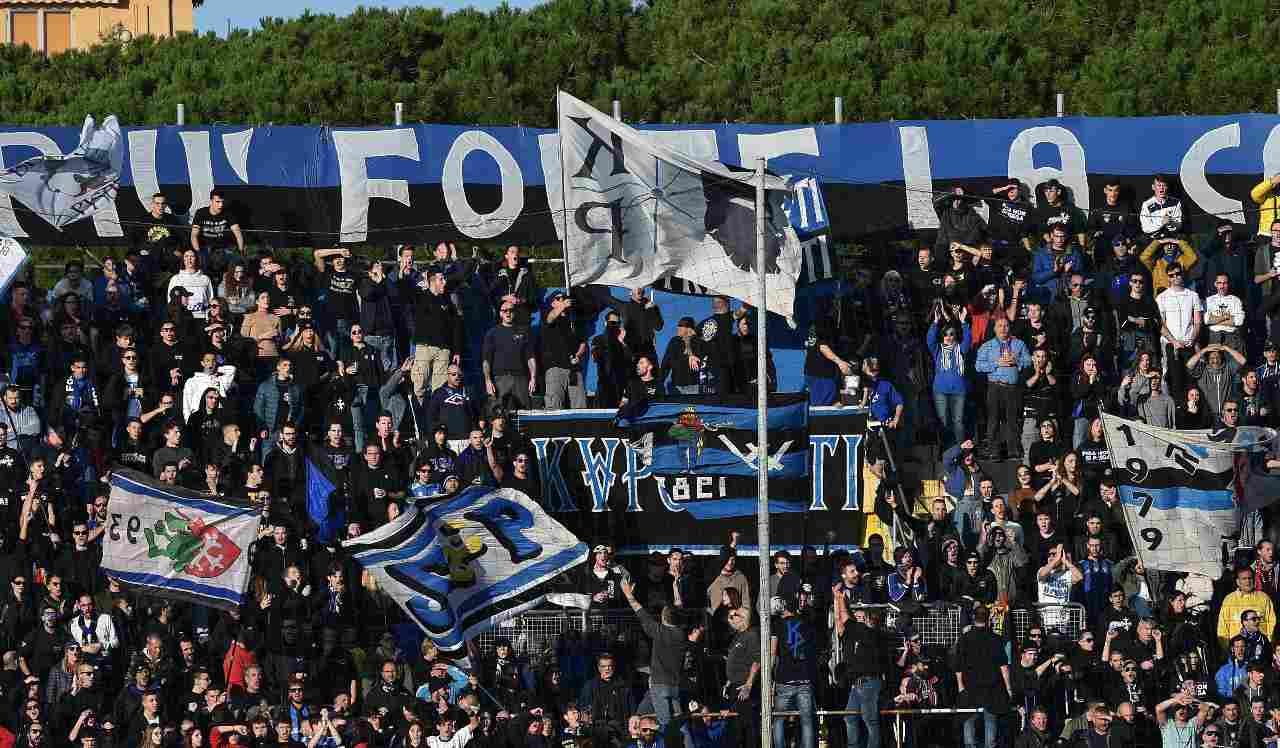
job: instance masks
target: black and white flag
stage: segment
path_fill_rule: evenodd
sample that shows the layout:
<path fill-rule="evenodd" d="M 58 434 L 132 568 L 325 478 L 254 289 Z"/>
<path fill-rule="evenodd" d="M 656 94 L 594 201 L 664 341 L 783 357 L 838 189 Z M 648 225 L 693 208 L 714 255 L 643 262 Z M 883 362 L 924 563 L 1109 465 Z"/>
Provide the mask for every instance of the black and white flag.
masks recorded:
<path fill-rule="evenodd" d="M 662 132 L 641 133 L 566 93 L 559 92 L 558 159 L 543 158 L 550 208 L 561 213 L 555 225 L 565 243 L 569 284 L 578 285 L 593 283 L 631 288 L 647 287 L 668 276 L 675 276 L 759 307 L 756 250 L 755 173 L 686 153 L 679 146 L 679 139 L 665 138 Z M 783 207 L 794 191 L 786 178 L 766 174 L 766 264 L 769 310 L 790 318 L 801 264 L 801 245 Z"/>

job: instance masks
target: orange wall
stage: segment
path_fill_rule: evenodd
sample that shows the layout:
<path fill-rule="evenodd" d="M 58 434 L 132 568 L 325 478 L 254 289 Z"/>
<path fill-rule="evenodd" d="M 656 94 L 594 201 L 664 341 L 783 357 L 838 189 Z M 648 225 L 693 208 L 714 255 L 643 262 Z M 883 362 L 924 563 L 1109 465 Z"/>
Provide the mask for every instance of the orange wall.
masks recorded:
<path fill-rule="evenodd" d="M 0 25 L 4 26 L 0 41 L 7 42 L 10 38 L 8 10 L 20 10 L 71 11 L 71 45 L 76 48 L 86 48 L 96 43 L 119 24 L 136 36 L 148 35 L 167 36 L 177 33 L 190 32 L 194 30 L 194 15 L 191 0 L 121 0 L 117 3 L 98 5 L 63 5 L 55 3 L 26 4 L 19 0 L 0 0 Z"/>

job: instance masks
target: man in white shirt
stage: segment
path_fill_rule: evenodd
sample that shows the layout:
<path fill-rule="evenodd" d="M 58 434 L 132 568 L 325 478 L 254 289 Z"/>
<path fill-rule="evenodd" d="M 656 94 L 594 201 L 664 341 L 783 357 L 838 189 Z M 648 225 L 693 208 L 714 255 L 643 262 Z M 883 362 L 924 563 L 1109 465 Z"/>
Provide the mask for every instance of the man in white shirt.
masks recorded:
<path fill-rule="evenodd" d="M 93 597 L 86 593 L 79 596 L 76 607 L 77 612 L 67 624 L 72 636 L 80 646 L 82 655 L 92 663 L 99 663 L 113 654 L 120 642 L 110 614 L 96 612 Z"/>
<path fill-rule="evenodd" d="M 1166 271 L 1170 286 L 1157 296 L 1156 301 L 1161 317 L 1161 335 L 1165 378 L 1173 392 L 1184 392 L 1186 380 L 1186 362 L 1194 354 L 1203 318 L 1203 308 L 1199 295 L 1184 286 L 1184 269 L 1179 265 L 1173 265 Z"/>
<path fill-rule="evenodd" d="M 1215 293 L 1205 299 L 1204 323 L 1209 327 L 1208 343 L 1220 343 L 1238 351 L 1244 350 L 1244 342 L 1240 331 L 1245 327 L 1245 313 L 1241 299 L 1230 293 L 1229 278 L 1226 273 L 1218 273 L 1214 279 Z"/>
<path fill-rule="evenodd" d="M 1168 182 L 1166 177 L 1158 174 L 1154 178 L 1152 185 L 1153 196 L 1144 201 L 1140 210 L 1140 223 L 1143 231 L 1149 239 L 1154 239 L 1177 235 L 1181 229 L 1183 217 L 1181 203 L 1179 199 L 1168 194 Z"/>
<path fill-rule="evenodd" d="M 456 717 L 454 712 L 449 712 L 440 717 L 436 724 L 437 734 L 426 738 L 428 748 L 461 748 L 469 743 L 474 730 L 471 722 L 461 728 L 455 730 Z"/>
<path fill-rule="evenodd" d="M 232 365 L 217 366 L 217 354 L 212 351 L 206 351 L 201 355 L 200 362 L 201 370 L 193 374 L 184 385 L 182 403 L 184 421 L 190 418 L 191 414 L 200 408 L 204 393 L 210 388 L 216 389 L 221 397 L 225 399 L 231 391 L 235 384 L 236 367 Z"/>

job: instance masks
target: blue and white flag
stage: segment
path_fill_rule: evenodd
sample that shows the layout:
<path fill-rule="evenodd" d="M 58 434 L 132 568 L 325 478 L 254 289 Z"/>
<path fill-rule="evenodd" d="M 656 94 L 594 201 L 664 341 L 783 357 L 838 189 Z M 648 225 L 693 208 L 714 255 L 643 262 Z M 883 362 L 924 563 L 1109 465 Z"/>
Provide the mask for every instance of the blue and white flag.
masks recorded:
<path fill-rule="evenodd" d="M 103 538 L 102 572 L 134 587 L 144 588 L 149 595 L 180 599 L 220 609 L 235 609 L 240 605 L 250 578 L 249 551 L 261 524 L 261 512 L 255 507 L 157 482 L 145 474 L 125 469 L 115 469 L 111 476 L 109 524 Z"/>
<path fill-rule="evenodd" d="M 125 145 L 124 138 L 116 116 L 107 117 L 99 128 L 92 116 L 86 116 L 77 148 L 64 156 L 37 156 L 0 171 L 0 192 L 10 194 L 27 208 L 58 229 L 95 214 L 100 210 L 114 212 L 116 195 L 123 166 Z"/>
<path fill-rule="evenodd" d="M 755 396 L 679 397 L 662 398 L 619 411 L 617 425 L 629 431 L 639 446 L 641 461 L 687 511 L 698 520 L 753 515 L 757 512 L 759 465 L 763 459 L 770 477 L 770 512 L 803 512 L 809 505 L 811 490 L 809 479 L 808 401 L 804 393 L 770 394 L 767 409 L 767 444 L 758 446 L 757 411 Z"/>
<path fill-rule="evenodd" d="M 430 506 L 424 500 L 410 505 L 396 520 L 343 544 L 362 568 L 442 650 L 452 651 L 499 621 L 542 602 L 543 594 L 527 595 L 541 584 L 586 560 L 589 548 L 527 496 L 513 489 L 493 489 L 476 486 Z"/>
<path fill-rule="evenodd" d="M 318 460 L 309 455 L 305 459 L 306 471 L 307 509 L 308 515 L 316 526 L 316 540 L 322 544 L 327 544 L 335 535 L 344 522 L 344 517 L 341 513 L 333 511 L 331 498 L 336 489 L 334 480 L 329 476 L 324 468 L 329 466 L 328 462 L 322 458 Z"/>
<path fill-rule="evenodd" d="M 1179 431 L 1154 427 L 1102 413 L 1104 432 L 1119 479 L 1119 491 L 1127 524 L 1139 556 L 1146 567 L 1168 571 L 1202 573 L 1214 578 L 1220 574 L 1222 541 L 1239 533 L 1242 513 L 1252 508 L 1240 493 L 1238 468 L 1250 452 L 1265 448 L 1275 439 L 1275 430 L 1249 427 L 1211 431 Z"/>

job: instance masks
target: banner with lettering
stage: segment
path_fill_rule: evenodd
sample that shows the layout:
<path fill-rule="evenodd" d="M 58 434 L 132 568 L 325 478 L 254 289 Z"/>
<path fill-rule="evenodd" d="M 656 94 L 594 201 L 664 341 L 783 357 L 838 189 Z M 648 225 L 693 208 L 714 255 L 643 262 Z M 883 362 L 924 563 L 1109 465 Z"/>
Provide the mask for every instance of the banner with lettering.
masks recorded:
<path fill-rule="evenodd" d="M 690 508 L 735 498 L 734 487 L 725 477 L 706 475 L 657 475 L 645 459 L 645 445 L 615 425 L 613 410 L 520 412 L 520 431 L 532 444 L 542 488 L 541 505 L 579 537 L 612 538 L 621 554 L 640 554 L 675 546 L 697 553 L 714 553 L 728 539 L 729 530 L 739 530 L 745 543 L 755 540 L 755 517 L 705 515 Z M 803 543 L 821 547 L 832 535 L 833 543 L 853 543 L 863 528 L 861 475 L 866 414 L 858 408 L 810 408 L 808 423 L 809 484 L 807 496 L 786 498 L 803 500 L 803 510 L 771 515 L 771 546 L 798 550 Z M 757 551 L 754 544 L 739 545 L 739 552 L 749 556 Z"/>
<path fill-rule="evenodd" d="M 91 220 L 58 227 L 60 217 L 22 201 L 21 194 L 0 183 L 0 236 L 31 237 L 36 244 L 123 243 L 144 218 L 152 193 L 163 192 L 174 207 L 189 214 L 209 203 L 209 190 L 220 187 L 249 238 L 282 245 L 439 240 L 557 243 L 562 230 L 562 183 L 548 179 L 559 159 L 558 135 L 551 129 L 441 125 L 349 128 L 222 125 L 209 127 L 125 127 L 124 161 L 113 204 L 100 206 Z M 1067 117 L 1054 119 L 922 121 L 832 125 L 689 124 L 637 126 L 696 158 L 750 167 L 765 156 L 773 173 L 821 183 L 821 200 L 802 200 L 792 208 L 792 223 L 802 235 L 829 224 L 836 241 L 882 231 L 937 228 L 934 193 L 959 185 L 989 200 L 979 208 L 986 215 L 1001 208 L 991 190 L 1015 179 L 1032 188 L 1054 177 L 1064 184 L 1071 202 L 1081 209 L 1102 207 L 1104 183 L 1117 179 L 1132 210 L 1149 196 L 1152 174 L 1168 174 L 1194 229 L 1210 226 L 1209 213 L 1256 229 L 1258 211 L 1248 192 L 1265 175 L 1280 173 L 1280 115 L 1241 114 L 1206 117 L 1112 118 Z M 0 127 L 0 171 L 38 156 L 63 157 L 79 146 L 78 128 L 26 128 Z M 806 246 L 802 283 L 827 270 L 824 244 Z"/>

